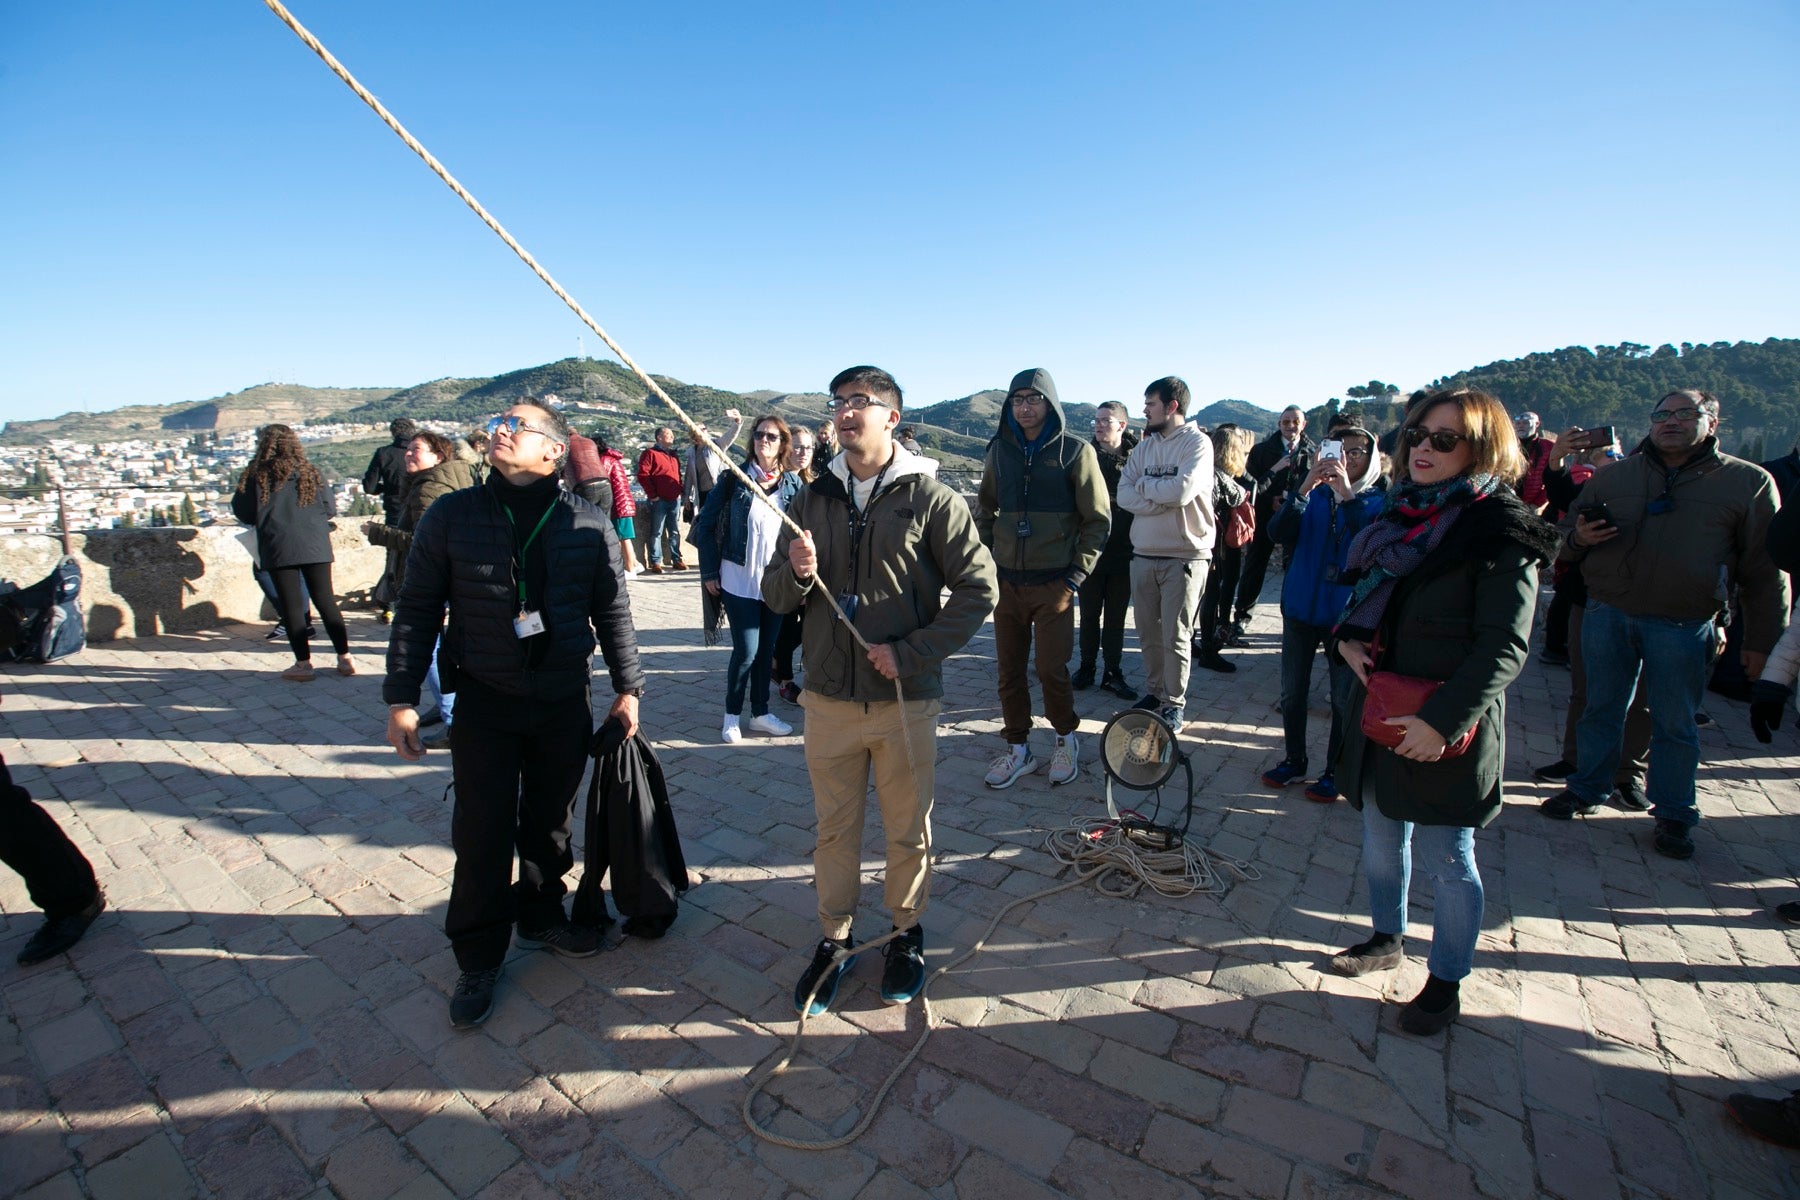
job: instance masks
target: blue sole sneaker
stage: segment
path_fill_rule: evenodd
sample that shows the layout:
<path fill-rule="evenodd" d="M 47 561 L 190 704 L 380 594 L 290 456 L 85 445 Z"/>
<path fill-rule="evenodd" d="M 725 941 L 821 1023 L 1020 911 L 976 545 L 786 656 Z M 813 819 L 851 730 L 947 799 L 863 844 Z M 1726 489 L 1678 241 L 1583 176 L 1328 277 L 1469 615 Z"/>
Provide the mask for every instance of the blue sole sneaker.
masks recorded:
<path fill-rule="evenodd" d="M 922 990 L 925 980 L 925 967 L 923 957 L 923 930 L 916 925 L 882 947 L 885 961 L 880 995 L 885 1004 L 902 1005 L 910 1002 Z"/>
<path fill-rule="evenodd" d="M 811 962 L 796 984 L 793 997 L 795 1010 L 810 1017 L 820 1015 L 827 1011 L 834 1000 L 842 974 L 855 961 L 856 955 L 851 954 L 837 962 L 839 950 L 848 950 L 854 946 L 854 939 L 847 935 L 842 942 L 824 939 L 819 942 Z M 810 993 L 813 997 L 809 1007 L 806 1000 Z"/>

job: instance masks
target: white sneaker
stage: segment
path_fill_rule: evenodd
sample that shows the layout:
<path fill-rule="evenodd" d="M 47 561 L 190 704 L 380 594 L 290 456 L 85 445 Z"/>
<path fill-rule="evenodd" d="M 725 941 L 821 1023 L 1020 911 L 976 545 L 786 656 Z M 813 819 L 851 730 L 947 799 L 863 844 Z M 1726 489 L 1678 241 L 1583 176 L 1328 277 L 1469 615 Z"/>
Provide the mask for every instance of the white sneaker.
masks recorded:
<path fill-rule="evenodd" d="M 748 732 L 777 737 L 784 737 L 792 735 L 793 727 L 771 713 L 751 717 L 745 727 Z"/>
<path fill-rule="evenodd" d="M 733 744 L 741 742 L 743 736 L 740 724 L 740 717 L 735 715 L 728 715 L 724 717 L 721 732 L 721 738 L 724 743 Z"/>
<path fill-rule="evenodd" d="M 1078 756 L 1076 735 L 1072 734 L 1057 737 L 1048 773 L 1049 782 L 1053 785 L 1067 784 L 1078 776 Z"/>
<path fill-rule="evenodd" d="M 986 785 L 996 790 L 1010 787 L 1017 779 L 1035 768 L 1036 762 L 1027 745 L 1014 745 L 995 759 L 984 777 Z"/>

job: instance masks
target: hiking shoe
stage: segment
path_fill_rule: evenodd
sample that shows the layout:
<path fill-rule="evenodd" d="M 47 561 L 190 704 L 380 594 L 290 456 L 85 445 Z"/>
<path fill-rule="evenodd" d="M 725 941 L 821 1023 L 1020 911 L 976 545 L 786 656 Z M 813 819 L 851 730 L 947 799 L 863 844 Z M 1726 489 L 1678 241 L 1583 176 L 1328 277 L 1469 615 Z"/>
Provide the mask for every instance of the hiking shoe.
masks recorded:
<path fill-rule="evenodd" d="M 1738 1092 L 1728 1096 L 1725 1103 L 1728 1112 L 1750 1132 L 1763 1139 L 1785 1147 L 1800 1148 L 1800 1092 L 1775 1101 Z"/>
<path fill-rule="evenodd" d="M 1649 811 L 1651 804 L 1646 795 L 1643 782 L 1634 778 L 1619 783 L 1609 799 L 1613 806 L 1624 811 L 1641 813 Z"/>
<path fill-rule="evenodd" d="M 854 939 L 848 933 L 842 941 L 823 939 L 819 942 L 811 962 L 795 986 L 793 999 L 796 1012 L 803 1012 L 808 1016 L 818 1016 L 827 1011 L 834 999 L 842 973 L 854 962 L 856 956 L 851 954 L 839 961 L 833 961 L 840 950 L 847 951 L 854 947 Z M 813 997 L 811 1004 L 807 1006 L 807 998 L 810 993 Z"/>
<path fill-rule="evenodd" d="M 19 965 L 30 966 L 64 953 L 78 943 L 106 906 L 104 893 L 97 891 L 93 900 L 78 912 L 60 917 L 47 918 L 44 923 L 28 940 L 16 957 Z"/>
<path fill-rule="evenodd" d="M 1217 647 L 1209 646 L 1194 656 L 1193 661 L 1194 665 L 1212 671 L 1224 673 L 1235 673 L 1238 669 L 1236 664 L 1223 658 Z"/>
<path fill-rule="evenodd" d="M 1133 704 L 1133 709 L 1155 712 L 1159 712 L 1164 707 L 1161 700 L 1153 694 L 1146 693 Z"/>
<path fill-rule="evenodd" d="M 1284 759 L 1276 766 L 1264 772 L 1261 776 L 1261 782 L 1266 786 L 1278 789 L 1283 788 L 1303 778 L 1306 773 L 1306 765 L 1304 761 L 1297 763 L 1290 759 Z"/>
<path fill-rule="evenodd" d="M 1553 650 L 1546 648 L 1539 653 L 1540 661 L 1546 665 L 1568 667 L 1570 662 L 1569 656 L 1566 651 Z"/>
<path fill-rule="evenodd" d="M 1567 760 L 1559 758 L 1556 762 L 1534 769 L 1532 773 L 1534 779 L 1543 782 L 1561 782 L 1574 774 L 1577 769 L 1575 765 Z"/>
<path fill-rule="evenodd" d="M 1094 685 L 1096 677 L 1094 668 L 1090 665 L 1079 668 L 1071 677 L 1071 687 L 1075 690 L 1086 690 Z"/>
<path fill-rule="evenodd" d="M 310 662 L 297 662 L 280 673 L 281 677 L 286 680 L 296 682 L 307 682 L 315 680 L 315 672 Z"/>
<path fill-rule="evenodd" d="M 1036 760 L 1026 745 L 1009 746 L 1007 751 L 994 760 L 984 778 L 986 785 L 995 790 L 1008 788 L 1022 776 L 1035 768 Z"/>
<path fill-rule="evenodd" d="M 459 1029 L 472 1029 L 484 1022 L 493 1010 L 498 979 L 501 973 L 500 968 L 486 970 L 461 972 L 449 1005 L 452 1027 Z"/>
<path fill-rule="evenodd" d="M 778 688 L 778 694 L 781 699 L 791 704 L 799 704 L 801 689 L 794 681 L 789 680 L 781 683 Z"/>
<path fill-rule="evenodd" d="M 1339 792 L 1335 785 L 1333 774 L 1329 771 L 1324 773 L 1313 783 L 1306 787 L 1304 794 L 1307 799 L 1322 804 L 1331 804 L 1339 799 Z"/>
<path fill-rule="evenodd" d="M 1792 924 L 1800 924 L 1800 901 L 1789 901 L 1777 905 L 1773 911 L 1784 922 Z"/>
<path fill-rule="evenodd" d="M 792 736 L 793 726 L 772 714 L 762 714 L 751 717 L 744 727 L 747 732 L 769 736 L 780 737 Z"/>
<path fill-rule="evenodd" d="M 1688 826 L 1680 821 L 1667 818 L 1658 818 L 1655 823 L 1655 832 L 1653 836 L 1653 846 L 1657 852 L 1673 859 L 1684 860 L 1691 859 L 1696 849 Z"/>
<path fill-rule="evenodd" d="M 521 926 L 517 932 L 517 943 L 527 948 L 547 949 L 562 957 L 581 958 L 595 956 L 603 948 L 599 932 L 591 927 L 580 925 L 565 920 L 560 923 L 535 931 L 527 931 Z"/>
<path fill-rule="evenodd" d="M 721 730 L 721 741 L 728 744 L 736 744 L 742 741 L 743 734 L 739 716 L 727 714 L 723 719 Z"/>
<path fill-rule="evenodd" d="M 1160 718 L 1173 732 L 1180 733 L 1185 724 L 1185 713 L 1183 708 L 1171 705 L 1161 707 L 1159 713 Z"/>
<path fill-rule="evenodd" d="M 1117 667 L 1106 671 L 1100 685 L 1101 689 L 1123 699 L 1133 699 L 1136 693 Z"/>
<path fill-rule="evenodd" d="M 651 575 L 659 575 L 664 573 L 664 568 L 658 563 L 652 562 L 643 568 L 643 573 Z"/>
<path fill-rule="evenodd" d="M 1368 940 L 1351 947 L 1334 956 L 1329 963 L 1335 973 L 1355 978 L 1372 972 L 1392 969 L 1401 965 L 1405 958 L 1403 938 L 1377 934 Z"/>
<path fill-rule="evenodd" d="M 881 996 L 884 1003 L 891 1005 L 902 1005 L 911 1001 L 922 990 L 925 980 L 925 968 L 923 958 L 923 930 L 916 925 L 882 947 L 885 964 L 882 977 Z"/>
<path fill-rule="evenodd" d="M 1065 784 L 1074 780 L 1078 773 L 1078 759 L 1077 740 L 1074 733 L 1057 737 L 1048 772 L 1049 781 L 1052 786 Z"/>
<path fill-rule="evenodd" d="M 1601 806 L 1584 800 L 1566 788 L 1542 802 L 1539 807 L 1540 813 L 1548 818 L 1558 820 L 1570 820 L 1577 815 L 1588 816 L 1598 812 Z"/>

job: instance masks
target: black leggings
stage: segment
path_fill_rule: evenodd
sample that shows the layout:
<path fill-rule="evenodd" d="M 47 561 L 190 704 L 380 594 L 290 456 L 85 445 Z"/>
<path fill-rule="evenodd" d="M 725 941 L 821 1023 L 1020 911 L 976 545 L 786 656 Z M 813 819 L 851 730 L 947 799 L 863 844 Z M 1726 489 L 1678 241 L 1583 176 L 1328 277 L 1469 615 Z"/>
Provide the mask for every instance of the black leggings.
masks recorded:
<path fill-rule="evenodd" d="M 333 590 L 330 562 L 275 568 L 270 571 L 276 590 L 281 617 L 296 661 L 310 662 L 310 640 L 306 635 L 306 597 L 308 593 L 336 653 L 341 656 L 348 653 L 347 629 Z M 304 578 L 305 590 L 300 586 Z"/>

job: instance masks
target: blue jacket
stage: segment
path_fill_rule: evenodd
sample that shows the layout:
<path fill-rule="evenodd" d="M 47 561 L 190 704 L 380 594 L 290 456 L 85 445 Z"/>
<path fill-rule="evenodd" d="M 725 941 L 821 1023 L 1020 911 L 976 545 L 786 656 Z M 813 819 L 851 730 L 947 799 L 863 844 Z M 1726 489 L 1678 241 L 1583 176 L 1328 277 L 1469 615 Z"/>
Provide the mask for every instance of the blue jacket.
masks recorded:
<path fill-rule="evenodd" d="M 1281 609 L 1284 617 L 1317 626 L 1330 627 L 1336 623 L 1350 595 L 1351 587 L 1336 583 L 1344 568 L 1351 539 L 1382 509 L 1386 496 L 1379 488 L 1369 488 L 1342 505 L 1328 486 L 1320 486 L 1305 496 L 1291 495 L 1270 523 L 1270 538 L 1292 547 L 1282 588 Z"/>
<path fill-rule="evenodd" d="M 748 541 L 750 505 L 758 502 L 733 474 L 725 473 L 709 494 L 693 525 L 693 541 L 697 548 L 702 582 L 719 579 L 723 559 L 740 565 L 755 566 L 759 571 L 768 564 L 744 564 Z M 794 472 L 784 471 L 776 488 L 770 497 L 784 513 L 803 485 L 800 479 Z"/>

